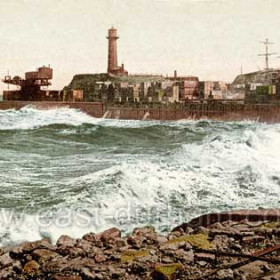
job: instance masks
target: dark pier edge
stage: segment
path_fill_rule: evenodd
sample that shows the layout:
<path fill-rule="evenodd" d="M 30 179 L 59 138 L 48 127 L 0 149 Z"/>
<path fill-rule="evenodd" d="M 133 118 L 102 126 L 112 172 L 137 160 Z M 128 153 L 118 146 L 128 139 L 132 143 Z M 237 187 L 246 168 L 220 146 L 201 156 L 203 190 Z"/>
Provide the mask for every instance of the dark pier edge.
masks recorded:
<path fill-rule="evenodd" d="M 40 110 L 45 110 L 50 109 L 67 107 L 81 110 L 85 113 L 94 117 L 99 118 L 105 117 L 106 118 L 132 120 L 166 120 L 170 121 L 175 120 L 191 120 L 208 119 L 218 121 L 255 121 L 271 123 L 276 123 L 280 122 L 280 104 L 250 104 L 228 103 L 220 103 L 216 102 L 208 104 L 192 103 L 172 105 L 167 107 L 163 105 L 147 105 L 137 106 L 133 105 L 129 106 L 115 105 L 105 104 L 101 102 L 54 102 L 24 101 L 4 101 L 0 103 L 0 110 L 15 109 L 20 109 L 26 106 L 30 105 Z"/>

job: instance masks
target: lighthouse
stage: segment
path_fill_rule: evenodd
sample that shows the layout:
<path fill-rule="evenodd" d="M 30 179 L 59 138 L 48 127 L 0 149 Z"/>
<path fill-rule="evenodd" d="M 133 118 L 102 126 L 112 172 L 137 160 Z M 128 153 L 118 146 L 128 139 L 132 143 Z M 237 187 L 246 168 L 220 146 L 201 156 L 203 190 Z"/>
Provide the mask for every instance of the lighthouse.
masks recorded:
<path fill-rule="evenodd" d="M 117 75 L 128 75 L 128 72 L 124 69 L 124 65 L 122 63 L 122 66 L 118 66 L 117 53 L 117 41 L 119 38 L 117 35 L 117 28 L 116 30 L 113 26 L 112 28 L 108 30 L 108 37 L 107 35 L 108 43 L 108 65 L 107 72 L 108 74 Z"/>

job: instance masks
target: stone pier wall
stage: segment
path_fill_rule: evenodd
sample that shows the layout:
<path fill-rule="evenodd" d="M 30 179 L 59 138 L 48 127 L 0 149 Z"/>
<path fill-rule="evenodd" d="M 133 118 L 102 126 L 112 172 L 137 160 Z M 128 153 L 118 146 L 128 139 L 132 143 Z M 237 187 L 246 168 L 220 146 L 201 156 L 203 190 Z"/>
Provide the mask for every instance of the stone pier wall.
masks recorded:
<path fill-rule="evenodd" d="M 194 120 L 203 119 L 210 119 L 220 121 L 237 121 L 248 120 L 273 123 L 277 123 L 280 122 L 280 104 L 259 104 L 259 105 L 231 103 L 223 104 L 218 103 L 208 104 L 202 104 L 196 103 L 183 105 L 181 104 L 176 107 L 175 106 L 167 108 L 165 107 L 152 107 L 146 108 L 142 107 L 112 106 L 106 105 L 100 102 L 43 102 L 21 101 L 5 101 L 0 103 L 0 110 L 15 109 L 19 109 L 29 105 L 33 106 L 38 109 L 43 110 L 66 107 L 78 109 L 94 117 L 99 118 L 103 117 L 107 118 L 120 119 L 147 120 L 175 120 L 190 119 Z"/>

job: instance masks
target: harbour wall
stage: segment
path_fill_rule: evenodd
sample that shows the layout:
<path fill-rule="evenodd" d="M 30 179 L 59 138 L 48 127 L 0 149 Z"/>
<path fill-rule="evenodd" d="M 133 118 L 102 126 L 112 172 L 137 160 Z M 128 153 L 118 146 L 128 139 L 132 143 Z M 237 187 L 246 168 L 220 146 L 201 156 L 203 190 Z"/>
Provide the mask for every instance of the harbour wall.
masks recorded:
<path fill-rule="evenodd" d="M 272 123 L 280 123 L 280 104 L 249 104 L 229 103 L 221 104 L 223 103 L 202 104 L 198 103 L 180 104 L 176 106 L 156 106 L 154 105 L 138 107 L 134 106 L 117 106 L 107 105 L 100 102 L 52 102 L 18 101 L 4 101 L 0 103 L 0 110 L 15 109 L 20 109 L 28 105 L 34 106 L 36 109 L 43 110 L 66 107 L 78 109 L 96 118 L 130 119 L 135 120 L 180 120 L 187 119 L 191 120 L 208 119 L 220 121 L 239 121 L 248 120 Z"/>

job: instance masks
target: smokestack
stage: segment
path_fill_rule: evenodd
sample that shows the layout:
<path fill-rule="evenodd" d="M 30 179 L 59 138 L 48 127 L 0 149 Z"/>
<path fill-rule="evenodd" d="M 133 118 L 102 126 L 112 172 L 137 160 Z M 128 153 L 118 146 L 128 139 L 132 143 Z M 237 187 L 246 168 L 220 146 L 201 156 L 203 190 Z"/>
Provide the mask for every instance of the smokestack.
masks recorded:
<path fill-rule="evenodd" d="M 174 78 L 177 78 L 177 70 L 175 70 L 174 73 Z"/>
<path fill-rule="evenodd" d="M 108 42 L 108 70 L 107 68 L 108 73 L 111 73 L 118 68 L 117 57 L 117 39 L 119 38 L 117 35 L 117 31 L 116 29 L 112 27 L 112 28 L 108 30 L 108 38 L 107 36 Z"/>

